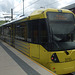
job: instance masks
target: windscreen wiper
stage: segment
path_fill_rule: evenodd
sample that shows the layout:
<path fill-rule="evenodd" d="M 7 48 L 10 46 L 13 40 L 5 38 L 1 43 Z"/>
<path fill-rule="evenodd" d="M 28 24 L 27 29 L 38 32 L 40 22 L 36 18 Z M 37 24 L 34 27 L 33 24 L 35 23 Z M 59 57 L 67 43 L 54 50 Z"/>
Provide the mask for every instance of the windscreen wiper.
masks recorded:
<path fill-rule="evenodd" d="M 64 49 L 60 44 L 60 47 L 64 50 L 67 55 L 69 55 L 69 53 L 66 49 L 65 51 Z"/>
<path fill-rule="evenodd" d="M 68 56 L 69 54 L 69 53 L 66 49 L 65 52 Z"/>

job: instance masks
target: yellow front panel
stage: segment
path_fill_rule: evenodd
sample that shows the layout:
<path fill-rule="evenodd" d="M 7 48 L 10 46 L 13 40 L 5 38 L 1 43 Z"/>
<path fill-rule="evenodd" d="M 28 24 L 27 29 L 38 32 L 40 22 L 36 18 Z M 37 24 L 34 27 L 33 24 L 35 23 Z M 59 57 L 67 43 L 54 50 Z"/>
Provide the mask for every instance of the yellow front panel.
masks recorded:
<path fill-rule="evenodd" d="M 50 54 L 44 47 L 40 45 L 40 63 L 46 67 L 48 68 L 49 67 L 48 63 L 50 59 L 49 54 Z"/>
<path fill-rule="evenodd" d="M 49 54 L 50 56 L 50 59 L 51 57 L 53 53 L 56 53 L 59 60 L 59 62 L 65 62 L 74 61 L 75 59 L 75 50 L 67 50 L 67 51 L 69 54 L 68 56 L 65 52 L 65 51 L 56 51 L 52 52 Z M 54 62 L 52 61 L 51 60 L 51 59 L 49 61 L 49 62 Z"/>
<path fill-rule="evenodd" d="M 51 70 L 57 74 L 66 74 L 70 73 L 75 72 L 75 61 L 69 61 L 71 62 L 58 63 L 49 63 L 48 65 L 50 66 L 50 70 Z M 54 68 L 56 69 L 53 69 Z"/>
<path fill-rule="evenodd" d="M 67 54 L 63 51 L 60 51 L 48 52 L 43 46 L 35 44 L 30 44 L 30 57 L 35 60 L 42 64 L 43 65 L 57 74 L 65 74 L 70 73 L 75 71 L 75 61 L 73 60 L 74 61 L 70 61 L 66 62 L 65 58 L 70 58 L 68 57 L 75 58 L 74 55 L 75 57 L 74 53 L 75 51 L 73 50 L 68 50 L 69 54 L 70 55 L 65 55 Z M 51 59 L 51 57 L 53 53 L 56 53 L 58 57 L 59 61 L 58 63 L 53 62 Z M 38 59 L 38 57 L 39 57 L 39 58 Z M 55 69 L 54 70 L 54 68 L 55 68 Z"/>

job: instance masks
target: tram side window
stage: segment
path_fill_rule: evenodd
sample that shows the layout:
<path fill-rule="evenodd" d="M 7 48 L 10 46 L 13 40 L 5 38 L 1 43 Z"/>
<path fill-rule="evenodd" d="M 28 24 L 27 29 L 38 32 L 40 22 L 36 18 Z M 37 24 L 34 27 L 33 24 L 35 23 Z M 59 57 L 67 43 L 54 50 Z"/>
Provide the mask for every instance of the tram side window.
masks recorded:
<path fill-rule="evenodd" d="M 2 27 L 0 27 L 0 37 L 2 34 Z"/>
<path fill-rule="evenodd" d="M 24 23 L 20 23 L 16 25 L 16 29 L 15 32 L 16 30 L 15 37 L 16 38 L 21 40 L 25 40 L 26 42 L 27 38 L 27 25 Z"/>
<path fill-rule="evenodd" d="M 7 27 L 5 26 L 4 25 L 3 30 L 4 36 L 8 35 L 7 34 Z"/>
<path fill-rule="evenodd" d="M 34 43 L 39 43 L 39 24 L 37 20 L 35 21 L 34 21 L 32 30 L 33 40 Z"/>
<path fill-rule="evenodd" d="M 7 35 L 11 37 L 11 26 L 8 26 L 8 31 Z"/>
<path fill-rule="evenodd" d="M 3 31 L 2 33 L 2 27 L 0 27 L 0 38 L 1 38 L 3 34 L 2 35 Z"/>
<path fill-rule="evenodd" d="M 3 37 L 3 27 L 1 27 L 1 34 Z"/>
<path fill-rule="evenodd" d="M 45 20 L 40 20 L 40 43 L 42 43 L 43 44 L 48 42 L 48 35 L 46 22 Z"/>
<path fill-rule="evenodd" d="M 4 36 L 8 36 L 11 37 L 11 26 L 7 25 L 9 26 L 5 26 L 3 29 L 4 33 Z"/>
<path fill-rule="evenodd" d="M 32 20 L 34 21 L 29 21 L 28 24 L 28 42 L 37 43 L 43 43 L 41 44 L 48 42 L 48 37 L 47 28 L 46 21 L 44 20 Z"/>
<path fill-rule="evenodd" d="M 35 43 L 39 43 L 39 21 L 37 20 L 32 20 L 34 21 L 29 21 L 28 24 L 28 37 L 27 41 L 30 42 Z"/>

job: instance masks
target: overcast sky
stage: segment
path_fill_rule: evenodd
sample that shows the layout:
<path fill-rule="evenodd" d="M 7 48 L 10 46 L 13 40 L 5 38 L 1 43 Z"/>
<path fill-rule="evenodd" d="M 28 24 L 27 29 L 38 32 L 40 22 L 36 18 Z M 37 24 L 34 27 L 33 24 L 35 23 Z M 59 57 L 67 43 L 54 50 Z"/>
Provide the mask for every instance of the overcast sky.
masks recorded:
<path fill-rule="evenodd" d="M 43 7 L 44 8 L 61 8 L 71 4 L 75 3 L 75 0 L 24 0 L 24 10 L 25 8 L 24 12 L 26 16 L 28 15 L 33 11 L 37 9 L 39 9 Z M 14 14 L 18 14 L 13 16 L 16 18 L 21 15 L 23 14 L 23 0 L 0 0 L 0 17 L 8 16 L 6 15 L 2 15 L 5 14 L 9 13 L 10 15 L 10 11 L 12 7 L 13 8 Z"/>

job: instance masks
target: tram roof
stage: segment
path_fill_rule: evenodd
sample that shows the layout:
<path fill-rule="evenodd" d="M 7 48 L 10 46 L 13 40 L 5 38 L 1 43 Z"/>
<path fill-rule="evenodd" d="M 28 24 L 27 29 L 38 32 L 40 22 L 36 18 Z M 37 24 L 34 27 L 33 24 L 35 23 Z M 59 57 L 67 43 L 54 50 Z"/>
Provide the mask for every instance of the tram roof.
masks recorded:
<path fill-rule="evenodd" d="M 58 10 L 62 10 L 63 12 L 67 12 L 71 13 L 71 11 L 66 9 L 58 9 L 48 8 L 46 9 L 42 9 L 36 10 L 32 13 L 31 14 L 30 16 L 41 14 L 41 13 L 49 11 L 54 12 L 58 12 Z"/>
<path fill-rule="evenodd" d="M 32 13 L 31 14 L 30 16 L 26 17 L 25 16 L 21 18 L 8 22 L 1 25 L 0 26 L 0 27 L 5 25 L 18 22 L 22 22 L 26 20 L 25 19 L 27 20 L 32 16 L 36 15 L 41 14 L 44 12 L 50 11 L 53 12 L 58 12 L 58 10 L 62 10 L 63 11 L 64 10 L 64 12 L 68 12 L 71 13 L 71 11 L 65 9 L 58 9 L 48 8 L 46 9 L 42 9 L 36 10 Z"/>
<path fill-rule="evenodd" d="M 29 18 L 27 17 L 24 17 L 14 20 L 11 21 L 3 24 L 1 25 L 0 26 L 0 27 L 8 24 L 15 23 L 26 18 Z"/>

